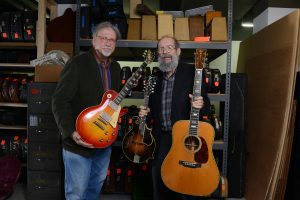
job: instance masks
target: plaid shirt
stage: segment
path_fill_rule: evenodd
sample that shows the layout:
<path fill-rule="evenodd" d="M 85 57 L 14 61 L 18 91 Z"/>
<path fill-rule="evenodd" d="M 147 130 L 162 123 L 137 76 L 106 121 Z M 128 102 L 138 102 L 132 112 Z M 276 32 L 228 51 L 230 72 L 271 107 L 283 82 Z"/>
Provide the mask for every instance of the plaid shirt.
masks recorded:
<path fill-rule="evenodd" d="M 171 114 L 172 98 L 172 94 L 175 77 L 175 73 L 168 79 L 164 78 L 162 82 L 162 122 L 161 127 L 162 131 L 171 131 L 172 127 L 171 122 Z"/>

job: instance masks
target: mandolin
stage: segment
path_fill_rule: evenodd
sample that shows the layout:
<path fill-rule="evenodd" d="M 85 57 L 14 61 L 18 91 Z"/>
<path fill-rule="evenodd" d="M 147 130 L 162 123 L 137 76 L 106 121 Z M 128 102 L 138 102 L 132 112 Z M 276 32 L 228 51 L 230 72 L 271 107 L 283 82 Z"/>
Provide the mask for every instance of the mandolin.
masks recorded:
<path fill-rule="evenodd" d="M 206 196 L 211 194 L 218 186 L 220 178 L 219 171 L 212 151 L 212 147 L 214 139 L 214 128 L 208 123 L 199 121 L 199 109 L 191 107 L 190 120 L 180 120 L 175 123 L 172 128 L 172 146 L 162 164 L 161 171 L 162 180 L 167 187 L 172 190 L 179 193 L 196 196 Z M 207 54 L 205 49 L 197 49 L 195 55 L 195 73 L 193 91 L 193 98 L 201 96 L 202 70 Z"/>
<path fill-rule="evenodd" d="M 145 60 L 135 73 L 129 78 L 119 93 L 113 90 L 109 90 L 105 92 L 99 105 L 89 107 L 85 109 L 77 116 L 76 123 L 76 129 L 79 134 L 85 142 L 92 144 L 96 148 L 105 148 L 109 146 L 114 142 L 117 137 L 118 125 L 118 121 L 119 117 L 126 113 L 121 112 L 121 103 L 124 98 L 131 92 L 131 90 L 140 78 L 142 73 L 145 69 L 147 65 L 151 63 L 154 57 L 152 51 L 148 50 L 144 52 L 144 56 Z"/>
<path fill-rule="evenodd" d="M 148 128 L 146 124 L 146 117 L 141 118 L 137 116 L 134 120 L 134 126 L 125 136 L 122 143 L 122 148 L 124 154 L 128 160 L 134 163 L 144 163 L 149 161 L 149 159 L 154 159 L 153 155 L 155 150 L 156 144 L 153 136 L 151 133 L 152 129 Z M 144 89 L 144 107 L 148 107 L 149 98 L 150 94 L 154 92 L 154 87 L 156 83 L 156 77 L 148 76 L 144 81 L 145 86 Z"/>

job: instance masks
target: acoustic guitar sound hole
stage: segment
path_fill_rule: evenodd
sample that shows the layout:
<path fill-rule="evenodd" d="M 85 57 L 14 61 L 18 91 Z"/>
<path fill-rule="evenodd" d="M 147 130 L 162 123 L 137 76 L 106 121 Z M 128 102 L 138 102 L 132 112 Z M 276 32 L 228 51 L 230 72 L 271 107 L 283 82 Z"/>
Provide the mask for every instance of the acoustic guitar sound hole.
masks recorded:
<path fill-rule="evenodd" d="M 185 147 L 188 151 L 195 152 L 196 152 L 200 149 L 201 145 L 201 140 L 196 136 L 192 136 L 190 135 L 186 137 L 184 141 Z"/>

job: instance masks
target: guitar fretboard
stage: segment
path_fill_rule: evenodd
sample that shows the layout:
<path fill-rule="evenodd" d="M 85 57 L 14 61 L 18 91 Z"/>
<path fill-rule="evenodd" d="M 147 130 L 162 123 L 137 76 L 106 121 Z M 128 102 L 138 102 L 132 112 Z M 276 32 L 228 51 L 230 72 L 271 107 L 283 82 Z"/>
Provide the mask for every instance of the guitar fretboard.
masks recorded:
<path fill-rule="evenodd" d="M 139 80 L 139 76 L 141 76 L 142 72 L 143 72 L 147 65 L 146 61 L 145 63 L 144 61 L 142 64 L 134 73 L 127 81 L 121 90 L 118 94 L 118 96 L 112 101 L 116 104 L 119 105 L 122 101 L 130 92 L 133 87 L 134 84 Z"/>
<path fill-rule="evenodd" d="M 199 109 L 192 107 L 191 108 L 190 116 L 190 120 L 189 133 L 192 135 L 197 135 L 198 133 L 198 127 L 199 115 L 200 109 Z M 202 69 L 196 69 L 195 72 L 194 82 L 193 91 L 193 98 L 201 96 L 201 92 L 202 78 Z"/>

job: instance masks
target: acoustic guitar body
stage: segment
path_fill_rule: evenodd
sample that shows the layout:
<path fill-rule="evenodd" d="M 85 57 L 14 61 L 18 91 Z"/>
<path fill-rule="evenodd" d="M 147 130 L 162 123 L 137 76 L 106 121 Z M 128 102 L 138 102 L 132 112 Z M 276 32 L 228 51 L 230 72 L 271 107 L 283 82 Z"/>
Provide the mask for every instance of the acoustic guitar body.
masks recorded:
<path fill-rule="evenodd" d="M 112 101 L 117 97 L 118 93 L 112 90 L 108 90 L 110 91 L 105 92 L 103 96 L 102 100 L 100 104 L 96 106 L 89 107 L 81 112 L 78 116 L 76 122 L 76 129 L 84 141 L 91 144 L 96 148 L 105 148 L 109 146 L 114 142 L 117 137 L 118 126 L 117 122 L 120 115 L 121 107 L 120 105 L 116 105 Z"/>
<path fill-rule="evenodd" d="M 164 184 L 170 189 L 179 193 L 197 196 L 209 196 L 218 186 L 220 177 L 218 168 L 212 152 L 212 147 L 214 139 L 214 128 L 208 123 L 199 121 L 198 134 L 193 135 L 189 134 L 189 130 L 190 120 L 180 120 L 175 123 L 172 130 L 173 137 L 172 146 L 169 152 L 163 162 L 161 169 L 161 174 Z"/>

